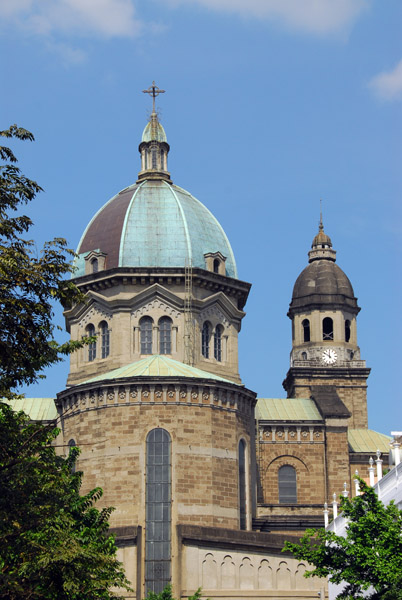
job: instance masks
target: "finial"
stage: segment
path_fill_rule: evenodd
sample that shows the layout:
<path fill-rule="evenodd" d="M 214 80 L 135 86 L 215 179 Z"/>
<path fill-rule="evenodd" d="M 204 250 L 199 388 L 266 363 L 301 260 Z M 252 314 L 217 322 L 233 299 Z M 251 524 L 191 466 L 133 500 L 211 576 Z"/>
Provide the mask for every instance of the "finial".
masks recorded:
<path fill-rule="evenodd" d="M 156 85 L 154 80 L 151 85 L 148 89 L 144 90 L 143 89 L 143 93 L 146 93 L 153 97 L 153 108 L 152 113 L 154 114 L 156 113 L 155 106 L 155 99 L 159 94 L 164 93 L 166 91 L 161 89 L 157 86 Z"/>
<path fill-rule="evenodd" d="M 322 200 L 320 197 L 320 218 L 319 227 L 319 231 L 323 231 L 324 229 L 323 225 L 322 210 Z"/>

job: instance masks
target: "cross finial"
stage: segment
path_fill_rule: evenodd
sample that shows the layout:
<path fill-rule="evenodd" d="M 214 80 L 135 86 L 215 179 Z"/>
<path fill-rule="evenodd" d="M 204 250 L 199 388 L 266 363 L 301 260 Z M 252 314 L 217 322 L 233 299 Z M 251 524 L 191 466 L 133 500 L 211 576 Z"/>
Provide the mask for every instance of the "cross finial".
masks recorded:
<path fill-rule="evenodd" d="M 161 89 L 157 86 L 156 85 L 154 80 L 151 85 L 148 89 L 144 90 L 143 89 L 143 93 L 146 93 L 153 97 L 153 113 L 155 113 L 155 99 L 159 94 L 164 93 L 166 91 Z"/>
<path fill-rule="evenodd" d="M 322 210 L 322 199 L 320 199 L 320 218 L 319 227 L 319 231 L 323 231 L 324 229 L 323 225 Z"/>

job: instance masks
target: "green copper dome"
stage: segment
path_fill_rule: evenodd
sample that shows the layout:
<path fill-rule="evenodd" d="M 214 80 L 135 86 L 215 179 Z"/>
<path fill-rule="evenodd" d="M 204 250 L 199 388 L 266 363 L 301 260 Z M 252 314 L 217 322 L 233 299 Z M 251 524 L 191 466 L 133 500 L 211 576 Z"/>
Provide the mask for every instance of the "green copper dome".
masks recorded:
<path fill-rule="evenodd" d="M 172 183 L 167 167 L 167 160 L 169 149 L 165 132 L 158 119 L 154 109 L 144 130 L 139 148 L 141 156 L 141 169 L 136 183 L 120 192 L 102 207 L 89 223 L 80 241 L 77 251 L 78 257 L 75 261 L 76 270 L 74 277 L 85 276 L 85 258 L 90 252 L 100 253 L 105 259 L 104 269 L 111 269 L 121 267 L 150 267 L 154 268 L 175 267 L 182 268 L 190 264 L 194 267 L 206 269 L 206 254 L 220 253 L 225 259 L 225 275 L 237 279 L 237 271 L 234 256 L 229 242 L 221 226 L 209 210 L 187 191 Z"/>
<path fill-rule="evenodd" d="M 92 251 L 106 253 L 106 269 L 118 267 L 183 267 L 191 261 L 193 267 L 206 268 L 204 254 L 219 252 L 226 258 L 226 275 L 237 279 L 237 271 L 234 256 L 229 242 L 220 224 L 207 208 L 187 191 L 164 180 L 146 179 L 123 190 L 102 207 L 88 225 L 78 245 L 75 278 L 85 274 L 85 256 Z"/>
<path fill-rule="evenodd" d="M 154 140 L 167 143 L 167 137 L 163 127 L 158 120 L 155 124 L 150 120 L 145 127 L 143 132 L 141 142 L 149 142 Z"/>

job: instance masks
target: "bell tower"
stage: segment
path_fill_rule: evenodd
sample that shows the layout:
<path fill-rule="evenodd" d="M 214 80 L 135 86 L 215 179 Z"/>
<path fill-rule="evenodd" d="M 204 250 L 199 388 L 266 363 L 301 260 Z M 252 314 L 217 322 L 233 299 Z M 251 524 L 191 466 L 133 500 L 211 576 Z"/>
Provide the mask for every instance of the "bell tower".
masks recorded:
<path fill-rule="evenodd" d="M 292 348 L 290 356 L 290 367 L 283 385 L 289 397 L 311 397 L 312 387 L 322 385 L 335 387 L 338 395 L 351 414 L 349 426 L 353 428 L 367 428 L 367 378 L 370 372 L 360 354 L 360 349 L 357 343 L 357 332 L 356 317 L 360 310 L 349 279 L 336 263 L 336 252 L 333 248 L 331 238 L 325 233 L 321 215 L 318 234 L 315 236 L 309 254 L 309 263 L 296 280 L 288 313 L 292 323 Z"/>

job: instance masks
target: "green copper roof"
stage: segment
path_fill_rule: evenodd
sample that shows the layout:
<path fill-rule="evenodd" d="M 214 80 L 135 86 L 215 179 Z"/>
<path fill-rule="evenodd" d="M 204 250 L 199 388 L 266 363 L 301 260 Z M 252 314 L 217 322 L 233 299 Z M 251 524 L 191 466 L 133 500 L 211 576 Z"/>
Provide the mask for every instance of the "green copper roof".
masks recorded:
<path fill-rule="evenodd" d="M 237 279 L 237 270 L 234 255 L 227 236 L 218 221 L 206 207 L 186 190 L 162 180 L 146 180 L 123 190 L 102 207 L 91 220 L 82 237 L 77 250 L 78 257 L 74 262 L 77 269 L 73 277 L 79 277 L 85 274 L 85 257 L 90 251 L 99 250 L 106 254 L 106 268 L 125 267 L 177 267 L 182 268 L 191 263 L 193 267 L 206 268 L 205 254 L 219 252 L 226 258 L 225 267 L 227 276 Z"/>
<path fill-rule="evenodd" d="M 161 142 L 167 142 L 167 137 L 165 131 L 159 120 L 152 124 L 152 120 L 148 122 L 143 131 L 141 142 L 149 142 L 155 140 Z"/>
<path fill-rule="evenodd" d="M 390 449 L 390 443 L 393 438 L 384 434 L 368 429 L 348 429 L 348 440 L 350 448 L 354 452 L 369 452 L 374 454 L 378 449 L 383 453 L 388 453 Z"/>
<path fill-rule="evenodd" d="M 313 400 L 305 398 L 288 398 L 284 399 L 270 398 L 260 398 L 257 400 L 256 413 L 256 420 L 279 421 L 322 421 L 322 417 L 319 412 Z"/>
<path fill-rule="evenodd" d="M 22 411 L 26 413 L 32 421 L 50 421 L 57 418 L 57 412 L 54 399 L 52 398 L 20 398 L 22 399 L 10 400 L 4 400 L 4 402 L 10 405 L 16 413 L 17 412 Z"/>
<path fill-rule="evenodd" d="M 101 381 L 132 377 L 152 377 L 156 376 L 169 377 L 184 377 L 206 379 L 210 379 L 231 384 L 235 383 L 217 375 L 185 364 L 167 357 L 158 355 L 153 355 L 136 362 L 95 377 L 84 382 L 85 384 Z"/>

